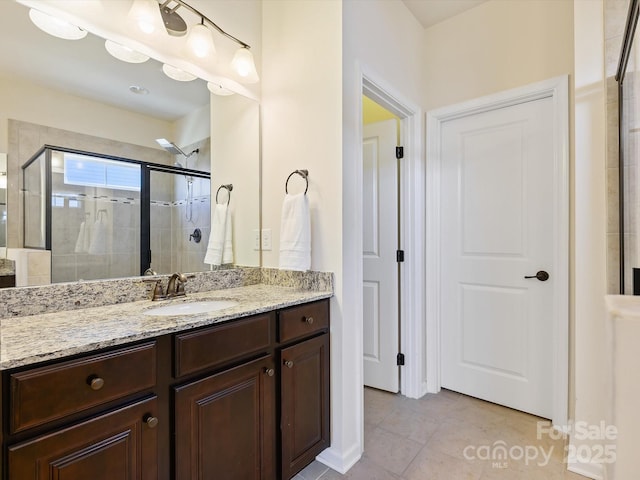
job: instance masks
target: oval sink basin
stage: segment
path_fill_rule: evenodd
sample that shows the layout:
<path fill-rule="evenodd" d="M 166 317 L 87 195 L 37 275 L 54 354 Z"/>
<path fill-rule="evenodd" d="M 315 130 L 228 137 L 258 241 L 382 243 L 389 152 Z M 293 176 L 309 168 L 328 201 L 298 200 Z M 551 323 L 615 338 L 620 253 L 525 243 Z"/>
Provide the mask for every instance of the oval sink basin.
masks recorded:
<path fill-rule="evenodd" d="M 184 315 L 188 315 L 204 313 L 216 311 L 232 307 L 237 305 L 237 301 L 223 300 L 210 300 L 206 301 L 197 301 L 181 303 L 157 307 L 149 309 L 143 312 L 146 315 L 169 316 Z"/>

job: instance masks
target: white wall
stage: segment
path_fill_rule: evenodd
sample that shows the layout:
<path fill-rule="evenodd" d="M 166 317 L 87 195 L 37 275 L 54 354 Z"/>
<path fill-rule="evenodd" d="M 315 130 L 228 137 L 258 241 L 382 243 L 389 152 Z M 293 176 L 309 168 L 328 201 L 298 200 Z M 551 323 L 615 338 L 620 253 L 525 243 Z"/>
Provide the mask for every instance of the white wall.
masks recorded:
<path fill-rule="evenodd" d="M 215 205 L 215 197 L 220 184 L 233 184 L 230 205 L 232 220 L 234 255 L 234 264 L 249 266 L 260 266 L 260 252 L 254 248 L 254 231 L 260 228 L 260 149 L 259 106 L 257 102 L 239 95 L 225 96 L 211 95 L 211 158 L 212 216 Z M 226 190 L 222 189 L 219 198 L 221 203 L 227 201 Z"/>
<path fill-rule="evenodd" d="M 603 6 L 602 0 L 594 0 L 587 2 L 576 0 L 574 6 L 575 72 L 575 185 L 573 198 L 575 222 L 574 257 L 574 276 L 575 346 L 575 408 L 574 419 L 596 425 L 605 418 L 606 381 L 605 336 L 606 252 L 606 149 L 605 110 L 606 100 L 604 59 Z M 602 478 L 602 465 L 589 464 L 589 459 L 570 459 L 570 470 L 595 478 Z M 574 437 L 570 440 L 572 448 L 589 447 L 589 440 Z"/>
<path fill-rule="evenodd" d="M 348 343 L 353 337 L 354 319 L 343 314 L 343 307 L 352 300 L 345 296 L 343 282 L 343 263 L 342 240 L 344 234 L 342 202 L 342 8 L 340 2 L 321 0 L 292 1 L 284 0 L 270 0 L 263 3 L 262 84 L 262 149 L 263 163 L 262 226 L 273 230 L 273 250 L 263 252 L 263 266 L 277 268 L 281 210 L 286 178 L 295 169 L 309 169 L 309 187 L 308 194 L 311 211 L 312 245 L 311 269 L 335 272 L 335 295 L 331 301 L 331 404 L 332 456 L 338 464 L 345 455 L 360 457 L 360 445 L 354 435 L 359 426 L 353 405 L 357 382 L 352 351 L 358 347 Z M 290 182 L 290 192 L 298 192 L 304 185 L 299 178 Z"/>
<path fill-rule="evenodd" d="M 351 299 L 343 305 L 343 315 L 355 322 L 345 334 L 345 349 L 351 349 L 349 356 L 357 367 L 352 385 L 348 386 L 352 400 L 344 409 L 359 420 L 362 409 L 362 322 L 362 216 L 361 127 L 362 75 L 365 74 L 404 103 L 420 106 L 423 88 L 421 48 L 424 30 L 403 3 L 381 0 L 363 1 L 343 1 L 343 157 L 342 161 L 343 221 L 343 277 L 345 297 Z M 413 206 L 424 218 L 424 200 L 418 198 Z M 363 448 L 362 430 L 354 440 Z M 424 322 L 423 318 L 413 318 L 406 321 Z M 415 148 L 421 151 L 422 137 Z M 413 253 L 407 252 L 410 259 Z"/>

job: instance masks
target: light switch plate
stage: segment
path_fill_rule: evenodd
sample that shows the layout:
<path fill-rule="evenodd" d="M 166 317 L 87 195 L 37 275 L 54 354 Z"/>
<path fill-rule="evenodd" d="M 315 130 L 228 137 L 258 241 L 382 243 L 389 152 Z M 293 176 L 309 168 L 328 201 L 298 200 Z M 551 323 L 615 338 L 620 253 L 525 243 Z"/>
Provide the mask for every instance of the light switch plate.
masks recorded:
<path fill-rule="evenodd" d="M 253 230 L 254 240 L 254 245 L 253 249 L 256 251 L 259 251 L 260 249 L 260 231 L 259 229 L 255 229 Z"/>

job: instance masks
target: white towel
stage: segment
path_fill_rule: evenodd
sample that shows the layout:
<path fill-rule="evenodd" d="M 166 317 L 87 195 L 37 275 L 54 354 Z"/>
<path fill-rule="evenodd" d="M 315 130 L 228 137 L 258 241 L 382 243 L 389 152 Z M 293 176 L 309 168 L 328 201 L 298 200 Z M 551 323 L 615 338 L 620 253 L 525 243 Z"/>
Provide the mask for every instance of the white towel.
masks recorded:
<path fill-rule="evenodd" d="M 219 265 L 233 262 L 232 231 L 231 220 L 231 215 L 227 204 L 216 204 L 213 215 L 210 235 L 204 262 L 211 265 Z"/>
<path fill-rule="evenodd" d="M 85 245 L 85 237 L 87 237 L 86 226 L 85 222 L 83 221 L 80 225 L 79 231 L 77 239 L 75 246 L 75 253 L 81 253 L 86 252 Z"/>
<path fill-rule="evenodd" d="M 299 194 L 293 195 L 286 194 L 283 202 L 280 239 L 280 249 L 279 268 L 285 270 L 294 270 L 305 271 L 311 269 L 311 242 L 310 219 L 309 205 L 307 196 L 303 193 Z"/>
<path fill-rule="evenodd" d="M 90 245 L 88 249 L 88 253 L 94 255 L 102 255 L 106 254 L 107 244 L 107 230 L 106 225 L 101 219 L 95 221 L 92 231 L 91 240 Z"/>

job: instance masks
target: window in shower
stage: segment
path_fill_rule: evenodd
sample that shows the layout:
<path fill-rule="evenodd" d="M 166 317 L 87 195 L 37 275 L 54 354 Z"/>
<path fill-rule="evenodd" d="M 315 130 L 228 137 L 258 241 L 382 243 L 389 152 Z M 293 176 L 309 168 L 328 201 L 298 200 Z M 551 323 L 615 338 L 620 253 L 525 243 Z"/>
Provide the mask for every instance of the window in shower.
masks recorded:
<path fill-rule="evenodd" d="M 189 239 L 197 225 L 207 237 L 210 213 L 209 173 L 186 170 L 180 168 L 104 156 L 47 146 L 23 166 L 24 176 L 25 247 L 51 250 L 51 282 L 60 282 L 138 276 L 150 267 L 160 273 L 200 271 L 207 269 L 198 249 L 206 246 L 206 240 L 197 244 Z"/>

